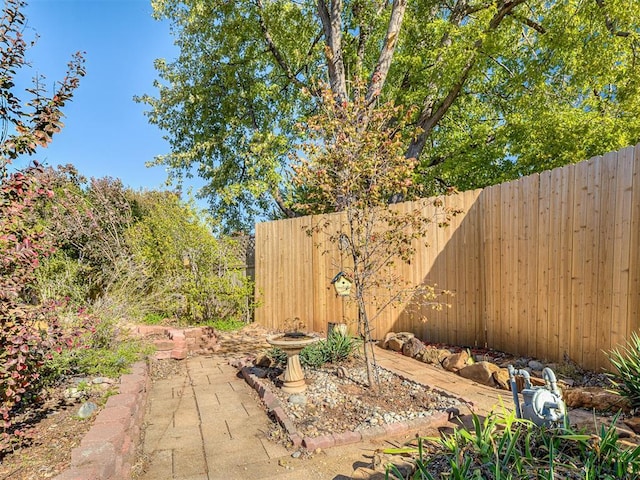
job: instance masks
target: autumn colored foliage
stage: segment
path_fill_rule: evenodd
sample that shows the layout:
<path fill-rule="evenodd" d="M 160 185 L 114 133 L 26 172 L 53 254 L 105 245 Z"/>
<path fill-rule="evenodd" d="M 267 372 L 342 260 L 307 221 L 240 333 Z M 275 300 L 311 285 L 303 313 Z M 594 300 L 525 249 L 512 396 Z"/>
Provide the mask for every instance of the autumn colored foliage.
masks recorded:
<path fill-rule="evenodd" d="M 0 451 L 4 450 L 13 440 L 24 433 L 13 421 L 16 408 L 36 394 L 40 378 L 39 368 L 49 353 L 66 345 L 65 333 L 56 318 L 54 305 L 36 305 L 33 301 L 34 273 L 42 258 L 51 252 L 52 244 L 39 226 L 35 212 L 41 199 L 49 197 L 53 194 L 41 177 L 42 167 L 36 162 L 25 169 L 11 172 L 9 168 L 12 161 L 23 155 L 33 154 L 38 146 L 46 147 L 62 126 L 62 108 L 71 98 L 80 78 L 84 73 L 82 56 L 78 54 L 70 61 L 68 75 L 57 86 L 55 93 L 50 98 L 45 93 L 41 78 L 36 79 L 32 88 L 25 89 L 31 99 L 25 102 L 14 94 L 16 70 L 28 65 L 25 56 L 28 44 L 23 37 L 25 18 L 21 11 L 25 3 L 19 0 L 6 0 L 0 21 L 0 118 L 3 127 L 0 139 L 0 346 Z"/>

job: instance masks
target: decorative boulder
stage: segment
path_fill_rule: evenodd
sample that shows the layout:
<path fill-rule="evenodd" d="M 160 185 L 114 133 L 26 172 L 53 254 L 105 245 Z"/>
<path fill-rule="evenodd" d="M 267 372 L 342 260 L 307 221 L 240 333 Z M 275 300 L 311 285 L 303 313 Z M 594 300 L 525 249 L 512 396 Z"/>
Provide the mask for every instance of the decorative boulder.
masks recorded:
<path fill-rule="evenodd" d="M 395 336 L 391 338 L 390 338 L 387 344 L 388 349 L 391 350 L 398 352 L 401 352 L 404 344 L 404 340 L 399 337 Z"/>
<path fill-rule="evenodd" d="M 262 352 L 257 355 L 255 360 L 254 361 L 254 365 L 258 366 L 259 367 L 269 368 L 273 366 L 273 361 L 266 353 Z"/>
<path fill-rule="evenodd" d="M 508 370 L 504 368 L 501 368 L 497 371 L 493 372 L 492 376 L 494 381 L 495 385 L 501 389 L 506 390 L 511 390 L 510 384 L 510 380 Z"/>
<path fill-rule="evenodd" d="M 449 356 L 442 361 L 442 366 L 445 370 L 453 372 L 457 372 L 461 369 L 468 365 L 469 355 L 466 351 L 461 351 L 461 352 L 453 354 Z"/>
<path fill-rule="evenodd" d="M 403 344 L 402 351 L 403 355 L 413 358 L 417 357 L 426 347 L 420 340 L 414 337 L 410 339 Z"/>
<path fill-rule="evenodd" d="M 491 386 L 496 386 L 493 377 L 493 373 L 497 372 L 501 369 L 496 365 L 489 362 L 482 361 L 474 364 L 465 366 L 458 371 L 458 374 L 463 377 L 484 385 Z"/>
<path fill-rule="evenodd" d="M 630 411 L 630 405 L 628 399 L 617 394 L 598 387 L 585 387 L 581 388 L 576 388 L 566 389 L 563 393 L 563 399 L 567 406 L 573 408 L 584 408 L 599 411 L 608 411 L 615 412 L 621 409 L 624 411 Z"/>
<path fill-rule="evenodd" d="M 409 341 L 410 339 L 415 337 L 414 333 L 406 332 L 399 332 L 389 339 L 388 344 L 388 349 L 399 352 L 402 352 L 402 348 L 405 342 Z"/>
<path fill-rule="evenodd" d="M 380 345 L 382 349 L 389 349 L 388 343 L 389 345 L 389 340 L 395 336 L 396 334 L 393 332 L 388 332 L 385 336 L 383 340 Z"/>
<path fill-rule="evenodd" d="M 424 363 L 432 364 L 436 365 L 440 365 L 442 361 L 446 358 L 451 355 L 451 351 L 444 349 L 440 349 L 436 347 L 430 345 L 425 347 L 425 349 L 421 351 L 417 358 Z"/>

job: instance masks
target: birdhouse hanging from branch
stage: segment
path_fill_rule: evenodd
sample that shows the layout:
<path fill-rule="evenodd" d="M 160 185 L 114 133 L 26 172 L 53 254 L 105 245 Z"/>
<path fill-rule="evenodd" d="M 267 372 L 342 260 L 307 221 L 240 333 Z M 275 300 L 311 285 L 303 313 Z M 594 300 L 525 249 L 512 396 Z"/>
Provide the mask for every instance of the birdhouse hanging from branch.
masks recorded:
<path fill-rule="evenodd" d="M 343 272 L 339 272 L 333 279 L 331 282 L 333 285 L 338 296 L 349 296 L 351 291 L 352 281 L 347 274 Z"/>

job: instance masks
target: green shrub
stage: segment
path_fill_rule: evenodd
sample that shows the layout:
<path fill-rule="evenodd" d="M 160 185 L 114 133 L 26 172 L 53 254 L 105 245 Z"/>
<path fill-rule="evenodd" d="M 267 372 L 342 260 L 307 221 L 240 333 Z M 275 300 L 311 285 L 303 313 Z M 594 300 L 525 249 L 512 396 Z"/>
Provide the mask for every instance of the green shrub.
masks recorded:
<path fill-rule="evenodd" d="M 277 365 L 282 366 L 286 365 L 287 361 L 287 355 L 281 348 L 273 347 L 267 352 L 267 356 Z"/>
<path fill-rule="evenodd" d="M 167 315 L 161 313 L 157 313 L 153 312 L 155 313 L 147 313 L 144 317 L 142 322 L 148 325 L 159 325 L 163 323 L 167 317 Z"/>
<path fill-rule="evenodd" d="M 238 330 L 246 326 L 245 322 L 237 319 L 231 318 L 225 319 L 219 319 L 207 322 L 204 323 L 210 326 L 217 330 L 222 331 L 233 331 Z"/>
<path fill-rule="evenodd" d="M 636 409 L 640 408 L 640 339 L 636 332 L 633 332 L 630 339 L 625 346 L 618 349 L 613 349 L 608 353 L 610 362 L 616 369 L 621 382 L 613 382 L 620 393 L 620 394 L 629 399 L 632 408 Z"/>
<path fill-rule="evenodd" d="M 131 364 L 153 353 L 153 346 L 139 339 L 130 337 L 124 332 L 120 331 L 114 321 L 103 320 L 96 323 L 93 328 L 78 341 L 76 347 L 52 353 L 51 357 L 43 364 L 42 375 L 48 385 L 55 384 L 64 376 L 79 375 L 102 376 L 117 378 L 123 373 L 127 373 Z"/>
<path fill-rule="evenodd" d="M 133 254 L 134 263 L 144 270 L 146 277 L 146 295 L 156 299 L 156 309 L 192 324 L 205 324 L 216 319 L 245 320 L 250 317 L 254 307 L 253 282 L 245 276 L 243 251 L 232 238 L 216 238 L 212 232 L 214 228 L 213 221 L 203 212 L 197 210 L 193 205 L 182 202 L 177 195 L 166 192 L 147 192 L 143 194 L 132 194 L 132 200 L 139 221 L 126 231 L 126 241 Z"/>
<path fill-rule="evenodd" d="M 89 271 L 88 267 L 84 264 L 72 258 L 61 249 L 52 255 L 43 259 L 40 265 L 35 271 L 36 277 L 36 290 L 41 301 L 57 300 L 63 298 L 67 298 L 70 305 L 81 305 L 85 304 L 90 293 L 90 284 L 86 281 L 86 277 Z"/>

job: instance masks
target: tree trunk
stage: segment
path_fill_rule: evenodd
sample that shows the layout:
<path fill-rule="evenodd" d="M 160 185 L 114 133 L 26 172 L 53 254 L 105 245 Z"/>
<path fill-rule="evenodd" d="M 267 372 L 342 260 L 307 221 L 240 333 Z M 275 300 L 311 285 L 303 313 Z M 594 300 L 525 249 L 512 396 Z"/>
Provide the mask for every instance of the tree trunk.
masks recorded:
<path fill-rule="evenodd" d="M 366 368 L 368 385 L 371 390 L 376 391 L 378 390 L 378 375 L 377 375 L 375 358 L 371 341 L 371 331 L 364 301 L 364 298 L 358 294 L 358 314 L 359 326 L 361 330 L 361 334 L 363 339 L 363 352 Z M 358 291 L 357 285 L 356 290 Z"/>
<path fill-rule="evenodd" d="M 330 86 L 337 102 L 341 103 L 347 100 L 346 80 L 342 48 L 342 0 L 330 0 L 330 9 L 325 0 L 318 0 L 317 6 L 319 15 L 325 32 L 325 53 L 327 61 Z"/>

